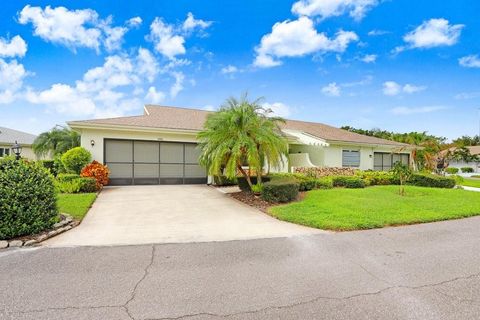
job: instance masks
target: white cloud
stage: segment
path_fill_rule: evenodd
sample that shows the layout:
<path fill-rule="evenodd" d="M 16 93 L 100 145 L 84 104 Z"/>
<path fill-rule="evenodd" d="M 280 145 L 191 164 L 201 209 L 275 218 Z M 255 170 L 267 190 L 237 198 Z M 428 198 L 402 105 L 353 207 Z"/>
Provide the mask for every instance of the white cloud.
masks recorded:
<path fill-rule="evenodd" d="M 51 8 L 49 5 L 44 9 L 27 5 L 22 10 L 19 15 L 19 22 L 22 24 L 32 23 L 34 28 L 34 34 L 47 41 L 63 44 L 70 48 L 83 47 L 93 48 L 98 50 L 100 45 L 101 31 L 95 27 L 98 21 L 98 14 L 93 10 L 88 9 L 71 11 L 64 7 Z"/>
<path fill-rule="evenodd" d="M 293 4 L 292 8 L 292 12 L 301 16 L 319 16 L 323 19 L 334 16 L 339 16 L 348 12 L 350 16 L 356 20 L 360 20 L 365 16 L 366 12 L 378 4 L 379 0 L 301 0 Z"/>
<path fill-rule="evenodd" d="M 403 85 L 403 86 L 394 81 L 387 81 L 383 83 L 383 93 L 386 95 L 390 96 L 394 96 L 399 94 L 402 92 L 409 94 L 417 93 L 418 92 L 423 91 L 428 87 L 424 86 L 419 86 L 411 84 L 407 84 Z"/>
<path fill-rule="evenodd" d="M 71 10 L 64 7 L 56 7 L 46 6 L 44 10 L 40 7 L 33 7 L 27 4 L 19 14 L 18 22 L 22 24 L 32 23 L 34 30 L 34 34 L 46 41 L 61 44 L 73 50 L 77 48 L 83 47 L 95 49 L 98 53 L 102 44 L 109 51 L 120 49 L 125 34 L 132 27 L 138 26 L 141 21 L 141 17 L 136 17 L 128 20 L 124 26 L 112 26 L 112 18 L 101 19 L 96 11 L 91 9 Z"/>
<path fill-rule="evenodd" d="M 480 91 L 476 91 L 478 92 L 463 92 L 458 94 L 453 97 L 458 100 L 463 100 L 472 99 L 480 97 Z"/>
<path fill-rule="evenodd" d="M 349 82 L 340 84 L 341 87 L 351 87 L 362 86 L 367 85 L 371 83 L 373 79 L 373 76 L 369 75 L 365 76 L 365 77 L 358 81 Z"/>
<path fill-rule="evenodd" d="M 368 32 L 368 36 L 380 36 L 385 35 L 391 33 L 391 32 L 385 30 L 375 29 L 373 30 L 372 30 Z"/>
<path fill-rule="evenodd" d="M 126 22 L 127 27 L 131 28 L 135 28 L 140 26 L 143 22 L 142 18 L 138 16 L 131 18 L 128 20 Z"/>
<path fill-rule="evenodd" d="M 151 86 L 148 90 L 147 94 L 146 94 L 145 98 L 148 103 L 157 104 L 158 104 L 164 101 L 165 97 L 165 93 L 161 92 L 162 91 L 157 91 L 155 87 L 153 86 Z"/>
<path fill-rule="evenodd" d="M 428 87 L 424 86 L 418 86 L 410 84 L 407 84 L 403 86 L 403 91 L 406 93 L 410 94 L 418 92 L 423 91 Z"/>
<path fill-rule="evenodd" d="M 22 88 L 24 79 L 28 74 L 23 65 L 18 63 L 14 60 L 7 62 L 0 58 L 0 104 L 7 104 L 13 102 L 17 97 L 18 91 Z"/>
<path fill-rule="evenodd" d="M 433 112 L 447 109 L 446 107 L 442 106 L 427 106 L 423 107 L 398 107 L 391 109 L 391 112 L 395 115 L 407 115 L 418 114 L 429 113 Z"/>
<path fill-rule="evenodd" d="M 383 94 L 391 96 L 399 94 L 401 91 L 401 86 L 397 83 L 393 81 L 388 81 L 383 83 Z"/>
<path fill-rule="evenodd" d="M 137 72 L 142 75 L 146 77 L 149 82 L 153 82 L 153 81 L 159 72 L 159 66 L 157 61 L 150 51 L 147 49 L 141 48 L 138 50 L 137 63 Z"/>
<path fill-rule="evenodd" d="M 401 46 L 394 49 L 392 53 L 398 53 L 406 49 L 419 48 L 430 48 L 444 46 L 451 46 L 457 43 L 464 25 L 461 24 L 451 25 L 448 20 L 441 18 L 437 19 L 431 19 L 424 22 L 413 30 L 405 35 L 403 39 L 407 44 L 407 46 Z"/>
<path fill-rule="evenodd" d="M 228 65 L 228 66 L 222 68 L 221 71 L 222 74 L 231 74 L 236 73 L 242 71 L 237 68 L 237 67 L 232 65 Z"/>
<path fill-rule="evenodd" d="M 324 95 L 335 97 L 340 96 L 341 92 L 341 90 L 339 86 L 334 82 L 332 82 L 322 88 L 321 91 Z"/>
<path fill-rule="evenodd" d="M 0 38 L 0 57 L 21 57 L 25 56 L 27 49 L 27 45 L 25 41 L 18 35 L 16 35 L 10 41 L 6 40 L 8 39 Z"/>
<path fill-rule="evenodd" d="M 334 38 L 329 38 L 323 33 L 318 33 L 313 24 L 312 20 L 306 17 L 301 17 L 297 20 L 288 20 L 277 23 L 272 27 L 272 32 L 262 37 L 260 45 L 255 50 L 257 54 L 254 63 L 255 66 L 262 67 L 271 67 L 281 65 L 279 58 L 286 57 L 297 57 L 318 52 L 322 53 L 327 52 L 344 52 L 348 46 L 350 42 L 357 41 L 359 37 L 353 32 L 340 30 L 336 34 Z"/>
<path fill-rule="evenodd" d="M 468 55 L 470 56 L 466 56 L 459 59 L 459 64 L 464 67 L 473 68 L 480 68 L 480 57 L 477 55 Z"/>
<path fill-rule="evenodd" d="M 152 23 L 150 27 L 151 33 L 150 31 L 149 39 L 154 42 L 156 51 L 160 53 L 170 59 L 174 59 L 178 55 L 182 55 L 186 53 L 186 50 L 184 45 L 185 39 L 183 36 L 176 34 L 173 26 L 165 23 L 162 19 L 157 17 Z"/>
<path fill-rule="evenodd" d="M 262 107 L 272 112 L 271 116 L 276 116 L 280 117 L 285 118 L 289 117 L 292 113 L 292 108 L 287 105 L 283 103 L 279 102 L 274 102 L 276 103 L 266 103 L 262 104 Z"/>
<path fill-rule="evenodd" d="M 185 78 L 184 74 L 181 72 L 172 72 L 172 76 L 175 78 L 175 82 L 170 89 L 170 95 L 173 99 L 174 98 L 178 95 L 178 93 L 182 91 L 184 87 L 183 88 L 183 83 Z"/>
<path fill-rule="evenodd" d="M 379 55 L 373 54 L 368 54 L 359 59 L 366 63 L 373 63 L 377 60 L 378 56 Z"/>
<path fill-rule="evenodd" d="M 190 11 L 187 15 L 187 17 L 182 26 L 182 29 L 186 32 L 190 32 L 196 30 L 203 30 L 209 27 L 214 22 L 210 21 L 207 21 L 199 19 L 195 19 L 193 14 Z"/>

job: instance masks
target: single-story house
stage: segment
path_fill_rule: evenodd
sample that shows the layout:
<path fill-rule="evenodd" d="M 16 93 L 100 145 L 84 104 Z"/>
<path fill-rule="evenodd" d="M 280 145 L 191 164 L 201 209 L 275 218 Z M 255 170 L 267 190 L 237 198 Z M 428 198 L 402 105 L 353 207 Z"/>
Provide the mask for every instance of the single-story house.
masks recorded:
<path fill-rule="evenodd" d="M 92 153 L 94 159 L 109 166 L 111 173 L 111 184 L 181 184 L 206 183 L 208 179 L 205 169 L 198 164 L 199 151 L 196 147 L 198 132 L 202 130 L 209 111 L 194 109 L 146 105 L 143 115 L 67 122 L 70 127 L 81 134 L 81 145 Z M 282 129 L 289 141 L 289 158 L 281 168 L 271 168 L 272 171 L 288 172 L 293 167 L 350 167 L 365 170 L 390 170 L 397 160 L 409 165 L 411 151 L 416 147 L 409 145 L 358 134 L 319 123 L 291 120 L 287 120 Z"/>
<path fill-rule="evenodd" d="M 11 129 L 4 127 L 0 127 L 0 158 L 6 156 L 13 155 L 11 148 L 17 142 L 22 148 L 21 157 L 32 160 L 38 159 L 37 158 L 32 149 L 32 145 L 37 136 L 24 132 Z"/>
<path fill-rule="evenodd" d="M 474 173 L 480 173 L 480 162 L 466 162 L 462 160 L 451 159 L 447 159 L 448 168 L 449 167 L 451 167 L 460 169 L 466 167 L 471 167 L 474 171 Z M 467 146 L 466 148 L 469 150 L 471 155 L 476 155 L 480 157 L 480 146 Z M 454 147 L 443 151 L 440 153 L 440 157 L 443 158 L 449 154 L 453 154 L 457 148 Z"/>

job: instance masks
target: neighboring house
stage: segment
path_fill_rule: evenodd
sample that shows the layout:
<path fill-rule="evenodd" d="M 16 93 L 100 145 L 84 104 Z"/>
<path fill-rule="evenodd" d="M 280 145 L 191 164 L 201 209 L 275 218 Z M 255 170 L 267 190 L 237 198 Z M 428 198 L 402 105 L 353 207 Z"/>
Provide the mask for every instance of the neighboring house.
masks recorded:
<path fill-rule="evenodd" d="M 461 169 L 461 168 L 465 167 L 469 167 L 473 168 L 475 174 L 476 173 L 480 173 L 480 162 L 467 162 L 459 160 L 451 159 L 447 159 L 448 167 L 452 167 Z M 476 155 L 480 157 L 480 146 L 467 146 L 466 148 L 469 150 L 471 155 Z M 443 157 L 447 156 L 447 152 L 448 154 L 452 154 L 455 152 L 456 148 L 451 148 L 446 150 L 445 150 L 440 153 L 440 156 Z"/>
<path fill-rule="evenodd" d="M 9 155 L 13 155 L 11 148 L 17 140 L 17 142 L 22 148 L 21 157 L 32 160 L 36 160 L 37 158 L 33 152 L 32 145 L 36 137 L 35 135 L 11 129 L 3 127 L 0 127 L 0 157 L 8 156 Z"/>
<path fill-rule="evenodd" d="M 196 147 L 198 132 L 202 130 L 209 111 L 193 109 L 147 105 L 143 115 L 114 118 L 68 122 L 70 127 L 81 134 L 81 145 L 91 152 L 94 159 L 109 166 L 111 173 L 111 184 L 174 184 L 207 183 L 207 175 L 204 168 L 198 164 L 199 151 Z M 272 171 L 288 172 L 292 167 L 316 166 L 323 167 L 350 167 L 365 170 L 390 170 L 395 162 L 400 161 L 406 164 L 410 164 L 410 154 L 415 146 L 358 134 L 318 123 L 288 120 L 282 129 L 289 141 L 289 158 L 281 168 L 272 168 Z"/>

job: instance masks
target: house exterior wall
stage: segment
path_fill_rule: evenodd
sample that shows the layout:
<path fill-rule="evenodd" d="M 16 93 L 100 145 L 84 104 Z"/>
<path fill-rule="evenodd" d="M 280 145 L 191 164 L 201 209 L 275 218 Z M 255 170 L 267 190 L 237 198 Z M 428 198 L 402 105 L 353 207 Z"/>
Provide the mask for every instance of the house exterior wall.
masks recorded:
<path fill-rule="evenodd" d="M 294 153 L 308 153 L 309 155 L 310 160 L 314 166 L 325 166 L 324 161 L 325 155 L 325 151 L 324 151 L 326 147 L 317 146 L 303 145 L 290 145 L 289 149 L 289 153 L 293 154 Z"/>
<path fill-rule="evenodd" d="M 35 155 L 31 146 L 28 146 L 22 145 L 22 148 L 21 157 L 27 159 L 32 160 L 36 160 L 40 159 Z M 11 145 L 0 144 L 0 148 L 9 148 L 9 149 L 13 146 Z M 11 156 L 14 156 L 13 152 L 11 150 Z"/>
<path fill-rule="evenodd" d="M 160 132 L 147 132 L 128 130 L 87 129 L 83 129 L 80 131 L 81 135 L 81 146 L 91 152 L 93 160 L 104 163 L 104 139 L 127 139 L 138 140 L 161 141 L 186 142 L 196 142 L 196 134 L 184 134 Z M 95 142 L 94 146 L 90 145 L 92 140 Z"/>
<path fill-rule="evenodd" d="M 466 163 L 468 162 L 454 160 L 450 160 L 449 163 L 448 167 L 451 167 L 460 169 L 463 167 L 469 167 L 473 168 L 475 173 L 480 173 L 480 162 L 476 163 L 477 162 L 472 162 Z"/>

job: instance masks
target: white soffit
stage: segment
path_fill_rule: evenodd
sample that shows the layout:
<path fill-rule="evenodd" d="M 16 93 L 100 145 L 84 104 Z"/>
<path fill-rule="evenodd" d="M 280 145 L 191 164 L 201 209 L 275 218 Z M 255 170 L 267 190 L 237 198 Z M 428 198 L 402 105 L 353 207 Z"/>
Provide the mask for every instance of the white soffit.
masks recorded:
<path fill-rule="evenodd" d="M 306 145 L 319 146 L 326 147 L 330 145 L 325 141 L 307 133 L 301 131 L 286 129 L 281 130 L 288 135 L 295 137 L 299 143 Z"/>

